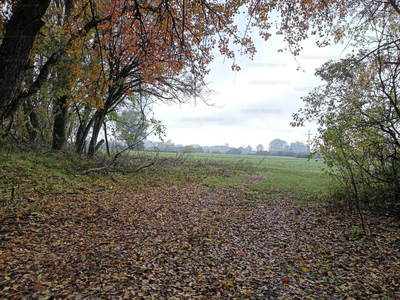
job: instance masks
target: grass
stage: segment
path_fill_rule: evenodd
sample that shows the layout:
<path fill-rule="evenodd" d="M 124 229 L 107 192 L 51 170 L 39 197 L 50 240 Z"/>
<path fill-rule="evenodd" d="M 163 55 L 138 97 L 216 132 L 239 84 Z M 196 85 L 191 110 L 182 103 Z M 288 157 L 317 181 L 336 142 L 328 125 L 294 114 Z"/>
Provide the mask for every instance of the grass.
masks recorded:
<path fill-rule="evenodd" d="M 204 182 L 211 186 L 244 186 L 249 189 L 268 195 L 269 194 L 294 197 L 299 201 L 313 200 L 317 200 L 323 189 L 328 183 L 328 178 L 323 176 L 320 169 L 324 166 L 321 160 L 310 160 L 301 158 L 269 156 L 249 155 L 200 154 L 189 154 L 184 157 L 188 161 L 197 162 L 197 165 L 204 166 L 211 165 L 214 163 L 225 166 L 231 172 L 213 172 L 208 169 L 209 173 Z M 166 158 L 173 158 L 177 155 L 173 153 L 161 153 L 160 156 Z"/>
<path fill-rule="evenodd" d="M 103 186 L 102 182 L 106 182 L 111 181 L 105 176 L 94 175 L 83 177 L 78 174 L 83 169 L 90 168 L 103 163 L 100 159 L 96 161 L 82 160 L 78 157 L 70 154 L 42 153 L 23 151 L 16 151 L 12 153 L 5 153 L 0 151 L 0 199 L 10 198 L 11 191 L 14 187 L 16 198 L 30 197 L 36 194 L 46 194 L 68 192 L 70 193 L 86 191 L 92 188 Z M 96 181 L 96 176 L 100 178 Z"/>
<path fill-rule="evenodd" d="M 102 153 L 92 160 L 83 159 L 71 153 L 41 153 L 22 151 L 5 152 L 0 151 L 0 199 L 10 198 L 12 189 L 15 189 L 15 198 L 32 197 L 43 195 L 62 193 L 86 193 L 96 189 L 110 187 L 118 185 L 128 188 L 139 188 L 143 186 L 149 186 L 156 187 L 167 182 L 185 182 L 202 181 L 211 188 L 222 186 L 254 192 L 267 198 L 272 197 L 293 197 L 299 201 L 316 200 L 322 189 L 327 184 L 328 179 L 322 176 L 320 170 L 322 162 L 310 161 L 301 158 L 252 156 L 248 155 L 181 154 L 167 153 L 133 153 L 119 158 L 118 163 L 112 170 L 90 173 L 86 175 L 81 175 L 82 170 L 105 166 L 112 160 Z M 147 167 L 152 161 L 154 165 Z"/>
<path fill-rule="evenodd" d="M 0 276 L 4 279 L 0 289 L 7 300 L 16 297 L 65 299 L 69 296 L 76 298 L 85 296 L 98 298 L 125 293 L 124 297 L 132 299 L 167 299 L 189 292 L 193 295 L 221 298 L 222 287 L 230 298 L 242 299 L 252 294 L 252 299 L 264 299 L 268 296 L 283 299 L 309 298 L 324 299 L 356 297 L 364 300 L 387 295 L 396 300 L 398 286 L 398 223 L 391 224 L 390 231 L 380 227 L 381 223 L 377 222 L 373 229 L 377 234 L 367 236 L 362 232 L 357 217 L 327 214 L 325 208 L 302 204 L 315 201 L 327 180 L 319 172 L 322 163 L 283 157 L 190 155 L 181 156 L 172 154 L 134 153 L 118 158 L 118 164 L 109 170 L 82 175 L 83 170 L 107 166 L 113 159 L 100 154 L 93 160 L 81 159 L 75 155 L 66 153 L 0 152 L 0 200 L 9 197 L 12 189 L 16 189 L 15 201 L 0 201 L 0 219 L 2 236 L 0 251 Z M 116 188 L 93 193 L 97 189 L 112 186 Z M 299 206 L 290 199 L 302 202 Z M 189 279 L 188 273 L 196 275 Z M 156 288 L 150 289 L 148 283 Z"/>

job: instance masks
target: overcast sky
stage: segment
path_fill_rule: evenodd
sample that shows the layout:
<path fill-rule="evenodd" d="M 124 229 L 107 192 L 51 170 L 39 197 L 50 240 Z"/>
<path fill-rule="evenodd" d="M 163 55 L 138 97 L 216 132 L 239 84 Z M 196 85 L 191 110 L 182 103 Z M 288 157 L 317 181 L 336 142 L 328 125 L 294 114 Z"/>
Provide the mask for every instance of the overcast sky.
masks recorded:
<path fill-rule="evenodd" d="M 206 80 L 209 84 L 209 88 L 216 92 L 210 97 L 209 104 L 214 102 L 215 106 L 208 106 L 200 101 L 196 106 L 187 104 L 182 106 L 155 105 L 154 109 L 156 119 L 162 120 L 166 128 L 166 142 L 169 138 L 176 144 L 199 144 L 203 146 L 220 145 L 228 143 L 233 147 L 237 147 L 250 145 L 254 150 L 258 144 L 262 144 L 266 149 L 271 140 L 279 138 L 289 142 L 307 142 L 307 132 L 315 133 L 315 125 L 311 124 L 301 128 L 293 128 L 289 125 L 292 120 L 291 115 L 304 105 L 300 98 L 322 83 L 314 75 L 315 69 L 330 59 L 337 59 L 344 56 L 342 52 L 344 45 L 339 45 L 323 48 L 318 48 L 312 39 L 302 43 L 303 50 L 297 58 L 297 63 L 289 52 L 277 52 L 285 46 L 282 36 L 272 36 L 267 42 L 256 37 L 255 42 L 257 53 L 253 60 L 238 55 L 237 60 L 242 70 L 234 73 L 231 69 L 232 61 L 217 55 L 211 66 L 211 71 Z M 299 62 L 304 71 L 297 71 Z"/>

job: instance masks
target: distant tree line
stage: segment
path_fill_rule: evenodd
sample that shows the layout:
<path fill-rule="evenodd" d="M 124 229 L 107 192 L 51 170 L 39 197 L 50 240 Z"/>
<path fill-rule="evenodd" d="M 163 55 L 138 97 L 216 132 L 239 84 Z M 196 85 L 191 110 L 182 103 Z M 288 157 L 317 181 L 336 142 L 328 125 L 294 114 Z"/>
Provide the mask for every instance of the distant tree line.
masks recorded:
<path fill-rule="evenodd" d="M 212 146 L 201 146 L 197 144 L 188 145 L 184 146 L 179 144 L 177 145 L 171 140 L 154 143 L 148 142 L 146 145 L 146 150 L 156 151 L 171 152 L 198 153 L 224 154 L 245 155 L 261 155 L 284 156 L 289 156 L 301 158 L 307 158 L 309 153 L 308 146 L 301 142 L 296 142 L 288 144 L 285 140 L 275 139 L 269 143 L 269 151 L 265 150 L 262 144 L 258 144 L 255 151 L 249 144 L 247 147 L 230 147 L 229 144 Z"/>
<path fill-rule="evenodd" d="M 264 150 L 264 145 L 260 144 L 256 146 L 257 151 L 255 154 L 259 155 L 282 156 L 288 156 L 300 158 L 307 158 L 309 153 L 309 147 L 305 144 L 301 142 L 296 141 L 289 144 L 289 143 L 283 140 L 279 139 L 273 139 L 269 144 L 269 150 Z"/>

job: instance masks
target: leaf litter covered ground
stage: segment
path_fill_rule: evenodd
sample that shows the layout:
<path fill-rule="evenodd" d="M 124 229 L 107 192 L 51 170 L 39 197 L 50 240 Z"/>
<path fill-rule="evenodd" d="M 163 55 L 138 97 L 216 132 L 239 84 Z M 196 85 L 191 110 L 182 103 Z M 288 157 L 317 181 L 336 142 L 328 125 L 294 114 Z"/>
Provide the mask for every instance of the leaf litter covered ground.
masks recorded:
<path fill-rule="evenodd" d="M 19 213 L 15 207 L 3 207 L 3 219 L 1 223 L 1 282 L 0 293 L 3 299 L 262 299 L 364 299 L 369 298 L 400 299 L 399 284 L 400 272 L 398 223 L 381 230 L 375 225 L 373 235 L 364 236 L 359 229 L 359 222 L 348 217 L 344 220 L 315 206 L 302 207 L 285 198 L 273 197 L 268 200 L 254 192 L 222 187 L 211 189 L 200 183 L 179 183 L 138 190 L 112 190 L 88 195 L 70 196 L 46 196 L 36 202 L 38 209 Z"/>

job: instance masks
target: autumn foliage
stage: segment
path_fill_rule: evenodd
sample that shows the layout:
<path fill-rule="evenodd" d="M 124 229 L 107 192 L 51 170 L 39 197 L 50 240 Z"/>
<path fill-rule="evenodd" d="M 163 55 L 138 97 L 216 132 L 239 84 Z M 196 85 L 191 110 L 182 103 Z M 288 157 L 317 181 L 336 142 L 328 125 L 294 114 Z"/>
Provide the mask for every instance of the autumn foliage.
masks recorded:
<path fill-rule="evenodd" d="M 22 138 L 32 141 L 36 146 L 38 133 L 43 128 L 54 126 L 50 133 L 54 136 L 42 138 L 45 143 L 52 139 L 54 151 L 61 149 L 68 139 L 74 141 L 76 151 L 82 155 L 86 140 L 89 144 L 88 156 L 93 156 L 97 148 L 100 129 L 106 128 L 110 113 L 136 105 L 135 101 L 144 95 L 155 101 L 181 103 L 202 97 L 202 91 L 207 88 L 204 80 L 216 50 L 230 60 L 232 71 L 241 70 L 235 59 L 238 53 L 252 59 L 256 51 L 249 32 L 256 30 L 266 41 L 273 33 L 283 35 L 287 49 L 295 56 L 301 52 L 301 42 L 311 36 L 315 37 L 318 45 L 323 46 L 351 37 L 360 36 L 370 27 L 372 18 L 384 16 L 385 21 L 397 17 L 398 8 L 395 2 L 384 3 L 373 1 L 339 1 L 245 0 L 214 1 L 160 0 L 153 1 L 121 0 L 97 1 L 93 0 L 59 1 L 41 0 L 25 1 L 1 1 L 0 25 L 2 42 L 0 48 L 0 88 L 5 92 L 0 94 L 0 117 L 4 131 L 9 132 L 13 127 Z M 19 43 L 24 36 L 24 29 L 33 29 L 29 36 L 36 38 L 29 43 Z M 30 27 L 29 18 L 20 18 L 24 13 L 33 15 L 33 20 L 42 20 L 37 25 Z M 48 107 L 52 108 L 52 115 L 47 119 L 39 115 Z M 7 24 L 21 24 L 13 27 L 7 31 Z M 13 45 L 20 45 L 17 51 Z"/>

